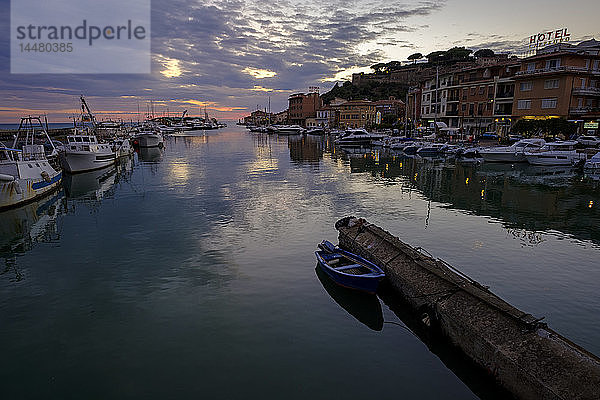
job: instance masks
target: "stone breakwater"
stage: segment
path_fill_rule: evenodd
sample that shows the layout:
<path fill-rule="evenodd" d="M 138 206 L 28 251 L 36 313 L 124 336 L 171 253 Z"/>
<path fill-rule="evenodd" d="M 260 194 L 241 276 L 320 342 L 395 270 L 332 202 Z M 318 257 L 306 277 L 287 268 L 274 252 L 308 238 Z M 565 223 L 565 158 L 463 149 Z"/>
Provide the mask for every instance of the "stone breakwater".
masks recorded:
<path fill-rule="evenodd" d="M 423 250 L 410 246 L 386 231 L 362 219 L 347 216 L 336 223 L 340 246 L 358 254 L 382 267 L 393 290 L 411 306 L 411 311 L 427 329 L 436 330 L 445 336 L 473 362 L 488 371 L 498 383 L 520 399 L 600 399 L 600 359 L 551 329 L 539 319 L 512 306 L 455 268 L 426 254 Z"/>

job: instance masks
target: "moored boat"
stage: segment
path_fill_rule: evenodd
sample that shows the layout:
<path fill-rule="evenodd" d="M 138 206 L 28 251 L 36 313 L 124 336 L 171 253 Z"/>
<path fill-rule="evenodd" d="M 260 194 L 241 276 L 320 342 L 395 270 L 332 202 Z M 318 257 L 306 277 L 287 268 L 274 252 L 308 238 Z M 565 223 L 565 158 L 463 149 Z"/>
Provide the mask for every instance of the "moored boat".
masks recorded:
<path fill-rule="evenodd" d="M 528 162 L 533 165 L 573 165 L 586 159 L 586 155 L 577 151 L 576 147 L 579 143 L 575 141 L 557 141 L 547 143 L 542 147 L 534 151 L 529 152 L 525 152 L 525 157 Z"/>
<path fill-rule="evenodd" d="M 34 132 L 27 131 L 27 135 L 20 149 L 13 148 L 19 144 L 19 132 L 15 138 L 12 149 L 0 143 L 0 209 L 10 208 L 36 200 L 55 190 L 60 184 L 62 177 L 62 172 L 54 169 L 47 158 L 43 145 L 34 143 Z M 51 142 L 45 130 L 46 139 Z M 28 120 L 33 119 L 29 116 Z"/>
<path fill-rule="evenodd" d="M 533 151 L 542 147 L 547 143 L 542 139 L 523 139 L 509 146 L 500 146 L 484 148 L 479 149 L 479 153 L 486 162 L 508 162 L 512 163 L 521 162 L 526 162 L 525 153 L 527 151 Z"/>
<path fill-rule="evenodd" d="M 67 136 L 67 143 L 63 151 L 60 155 L 61 163 L 63 169 L 70 173 L 77 173 L 99 169 L 112 165 L 116 162 L 115 154 L 109 144 L 105 143 L 99 143 L 95 135 L 75 128 L 75 134 Z"/>
<path fill-rule="evenodd" d="M 335 144 L 342 146 L 370 146 L 375 141 L 379 141 L 386 137 L 386 135 L 369 133 L 364 128 L 360 128 L 356 129 L 349 129 L 345 131 L 345 133 L 335 140 Z"/>
<path fill-rule="evenodd" d="M 315 252 L 318 263 L 322 270 L 338 285 L 370 293 L 376 293 L 380 282 L 384 279 L 385 274 L 381 268 L 367 260 L 357 255 L 333 245 L 328 241 L 323 241 L 319 246 L 320 250 Z"/>

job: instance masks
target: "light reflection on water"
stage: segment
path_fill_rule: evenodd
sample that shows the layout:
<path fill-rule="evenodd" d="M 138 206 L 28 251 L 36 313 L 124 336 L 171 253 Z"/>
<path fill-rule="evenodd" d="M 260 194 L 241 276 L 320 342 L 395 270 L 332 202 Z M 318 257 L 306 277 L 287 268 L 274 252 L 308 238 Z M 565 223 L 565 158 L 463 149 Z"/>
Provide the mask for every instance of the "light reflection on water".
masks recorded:
<path fill-rule="evenodd" d="M 471 389 L 484 398 L 495 397 L 477 386 L 471 373 L 455 366 L 455 356 L 433 355 L 422 342 L 399 326 L 385 323 L 379 332 L 380 319 L 369 319 L 354 300 L 332 290 L 315 275 L 314 248 L 324 238 L 335 240 L 334 221 L 345 215 L 362 216 L 454 265 L 522 309 L 545 318 L 552 327 L 596 354 L 600 353 L 600 326 L 595 314 L 600 302 L 595 286 L 600 277 L 596 262 L 600 243 L 598 183 L 569 170 L 489 165 L 474 168 L 444 162 L 413 159 L 376 149 L 348 154 L 332 147 L 332 140 L 326 137 L 283 137 L 249 134 L 236 127 L 225 130 L 166 139 L 166 150 L 147 149 L 114 170 L 67 178 L 64 191 L 41 202 L 0 215 L 0 256 L 6 261 L 0 277 L 0 315 L 4 328 L 0 333 L 8 363 L 0 367 L 0 374 L 9 394 L 28 392 L 23 397 L 107 397 L 170 397 L 267 398 L 320 396 L 358 398 L 369 396 L 419 398 L 476 398 Z M 383 304 L 383 321 L 401 323 L 395 313 Z M 370 385 L 367 376 L 377 376 L 377 386 Z"/>

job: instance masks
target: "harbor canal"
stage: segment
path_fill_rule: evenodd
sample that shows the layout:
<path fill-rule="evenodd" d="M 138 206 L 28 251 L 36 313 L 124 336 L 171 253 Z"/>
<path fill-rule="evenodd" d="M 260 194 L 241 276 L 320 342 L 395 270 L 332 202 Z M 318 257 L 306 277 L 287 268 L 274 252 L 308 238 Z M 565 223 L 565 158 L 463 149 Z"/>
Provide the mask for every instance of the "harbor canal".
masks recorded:
<path fill-rule="evenodd" d="M 347 215 L 359 215 L 457 267 L 518 308 L 544 318 L 557 331 L 593 353 L 600 354 L 600 295 L 596 289 L 600 278 L 600 181 L 570 169 L 489 164 L 473 167 L 445 161 L 417 159 L 375 149 L 346 153 L 335 147 L 328 137 L 257 135 L 234 126 L 223 130 L 167 138 L 165 150 L 147 149 L 113 169 L 66 177 L 61 191 L 36 203 L 0 214 L 0 337 L 5 361 L 0 368 L 3 398 L 281 398 L 343 398 L 496 399 L 505 396 L 448 347 L 411 333 L 405 326 L 414 327 L 395 304 L 342 291 L 315 270 L 314 249 L 322 239 L 336 240 L 335 220 Z"/>

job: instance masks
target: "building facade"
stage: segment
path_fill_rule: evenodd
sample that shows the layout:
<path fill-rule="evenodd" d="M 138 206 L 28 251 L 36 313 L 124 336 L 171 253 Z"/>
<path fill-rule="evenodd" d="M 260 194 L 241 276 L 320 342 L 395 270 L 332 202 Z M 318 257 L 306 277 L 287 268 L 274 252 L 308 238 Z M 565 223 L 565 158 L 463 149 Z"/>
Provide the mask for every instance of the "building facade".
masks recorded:
<path fill-rule="evenodd" d="M 375 125 L 375 115 L 376 117 L 375 103 L 367 100 L 350 100 L 334 107 L 339 113 L 339 122 L 338 124 L 340 128 L 369 128 Z"/>
<path fill-rule="evenodd" d="M 321 99 L 319 93 L 313 92 L 315 93 L 300 93 L 292 94 L 288 99 L 288 117 L 289 123 L 306 127 L 306 118 L 316 118 L 316 112 L 322 105 Z"/>
<path fill-rule="evenodd" d="M 595 135 L 599 134 L 598 125 L 600 118 L 600 41 L 590 40 L 574 45 L 566 43 L 557 44 L 541 50 L 535 55 L 522 60 L 520 69 L 516 76 L 515 96 L 513 108 L 515 118 L 532 119 L 564 118 L 578 123 L 578 133 Z"/>

